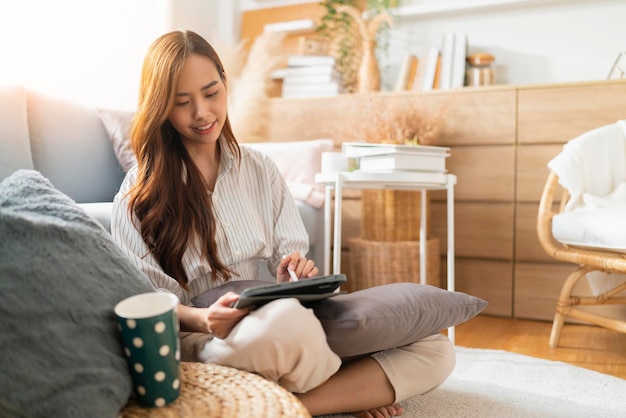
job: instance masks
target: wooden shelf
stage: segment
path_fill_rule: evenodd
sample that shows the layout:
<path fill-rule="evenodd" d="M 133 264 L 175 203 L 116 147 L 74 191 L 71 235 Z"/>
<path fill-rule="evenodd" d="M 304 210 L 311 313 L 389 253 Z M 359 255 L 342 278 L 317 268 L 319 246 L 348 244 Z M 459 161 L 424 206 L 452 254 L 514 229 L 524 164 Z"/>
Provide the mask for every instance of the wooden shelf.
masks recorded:
<path fill-rule="evenodd" d="M 390 14 L 394 17 L 405 18 L 427 18 L 444 16 L 470 12 L 475 12 L 496 11 L 514 8 L 520 8 L 538 6 L 544 7 L 551 4 L 557 4 L 572 3 L 574 0 L 453 0 L 445 1 L 427 2 L 423 4 L 403 6 L 390 10 Z"/>

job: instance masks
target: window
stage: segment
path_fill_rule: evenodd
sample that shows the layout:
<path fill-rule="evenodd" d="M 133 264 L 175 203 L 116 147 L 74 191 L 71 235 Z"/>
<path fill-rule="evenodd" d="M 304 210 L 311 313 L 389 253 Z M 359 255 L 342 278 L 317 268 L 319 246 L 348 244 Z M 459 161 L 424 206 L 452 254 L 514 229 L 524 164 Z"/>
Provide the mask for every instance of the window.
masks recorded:
<path fill-rule="evenodd" d="M 167 0 L 117 0 L 95 1 L 73 0 L 0 0 L 0 82 L 18 82 L 29 88 L 86 103 L 123 109 L 135 109 L 141 65 L 145 53 L 150 43 L 167 30 Z"/>

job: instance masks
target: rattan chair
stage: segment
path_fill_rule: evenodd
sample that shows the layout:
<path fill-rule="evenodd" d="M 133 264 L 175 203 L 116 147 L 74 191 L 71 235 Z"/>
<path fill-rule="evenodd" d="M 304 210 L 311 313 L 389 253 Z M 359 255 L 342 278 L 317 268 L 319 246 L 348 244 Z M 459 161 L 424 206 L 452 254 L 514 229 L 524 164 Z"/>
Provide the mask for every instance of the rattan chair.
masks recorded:
<path fill-rule="evenodd" d="M 582 190 L 578 186 L 574 194 L 566 188 L 567 183 L 556 172 L 571 176 L 575 169 L 580 169 L 583 176 L 593 176 L 577 185 L 589 189 L 589 183 L 601 183 L 599 177 L 607 177 L 608 184 L 598 185 L 596 189 L 608 190 L 615 187 L 617 183 L 626 181 L 626 123 L 622 122 L 595 129 L 572 140 L 566 144 L 562 152 L 549 163 L 550 172 L 544 187 L 538 211 L 537 230 L 539 241 L 548 255 L 557 260 L 575 264 L 580 266 L 567 277 L 559 296 L 549 343 L 551 347 L 557 347 L 565 318 L 574 318 L 614 330 L 626 333 L 626 318 L 614 318 L 580 309 L 580 306 L 619 304 L 626 304 L 626 298 L 619 294 L 626 290 L 626 281 L 617 284 L 613 283 L 610 290 L 605 290 L 594 296 L 578 296 L 574 294 L 576 284 L 591 272 L 597 271 L 612 274 L 626 274 L 626 249 L 609 245 L 605 246 L 586 241 L 582 238 L 573 245 L 561 236 L 555 237 L 554 218 L 578 210 L 577 216 L 583 213 L 598 217 L 605 216 L 600 208 L 596 211 L 584 206 L 589 204 L 589 190 Z M 569 224 L 581 229 L 580 236 L 585 237 L 590 234 L 582 231 L 583 225 Z M 565 168 L 562 162 L 571 157 L 565 153 L 570 153 L 576 157 L 567 161 Z M 626 219 L 626 201 L 623 205 L 623 219 Z M 614 202 L 620 212 L 623 203 Z M 626 231 L 616 233 L 626 237 Z M 584 160 L 596 157 L 591 163 Z M 604 275 L 600 278 L 616 277 Z M 611 172 L 611 166 L 616 167 Z"/>

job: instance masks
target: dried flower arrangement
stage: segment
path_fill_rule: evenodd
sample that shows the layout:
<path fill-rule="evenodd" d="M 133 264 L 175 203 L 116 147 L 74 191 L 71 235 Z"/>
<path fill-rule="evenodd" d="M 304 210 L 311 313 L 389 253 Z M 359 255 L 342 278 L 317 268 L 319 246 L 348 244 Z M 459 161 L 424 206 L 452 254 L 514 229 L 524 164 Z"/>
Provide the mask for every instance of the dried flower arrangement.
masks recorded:
<path fill-rule="evenodd" d="M 443 130 L 448 107 L 447 103 L 441 107 L 424 110 L 417 100 L 399 100 L 391 98 L 383 102 L 381 97 L 374 94 L 365 94 L 363 98 L 363 106 L 359 109 L 358 120 L 355 124 L 349 127 L 350 134 L 345 136 L 359 138 L 368 142 L 410 145 L 437 145 Z"/>

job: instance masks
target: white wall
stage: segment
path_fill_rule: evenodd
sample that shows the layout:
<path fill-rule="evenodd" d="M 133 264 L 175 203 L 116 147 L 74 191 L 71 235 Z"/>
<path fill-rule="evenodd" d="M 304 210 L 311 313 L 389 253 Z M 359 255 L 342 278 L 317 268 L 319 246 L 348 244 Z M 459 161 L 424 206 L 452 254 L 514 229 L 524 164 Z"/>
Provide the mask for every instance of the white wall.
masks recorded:
<path fill-rule="evenodd" d="M 239 40 L 240 28 L 239 24 L 241 12 L 240 7 L 240 0 L 167 0 L 169 23 L 170 28 L 175 29 L 182 28 L 192 30 L 196 32 L 211 42 L 236 44 Z"/>
<path fill-rule="evenodd" d="M 136 104 L 141 65 L 145 52 L 152 41 L 167 28 L 163 1 L 147 0 L 110 0 L 98 2 L 79 0 L 0 0 L 0 83 L 19 83 L 36 90 L 78 101 L 97 104 L 104 107 L 133 108 Z"/>
<path fill-rule="evenodd" d="M 186 28 L 197 31 L 218 47 L 234 45 L 239 41 L 241 14 L 245 10 L 310 2 L 302 0 L 124 0 L 90 1 L 78 0 L 0 0 L 0 82 L 19 82 L 36 89 L 107 107 L 133 108 L 135 104 L 141 63 L 148 45 L 158 36 L 168 30 Z M 398 18 L 390 36 L 388 55 L 380 57 L 385 87 L 393 86 L 403 54 L 410 51 L 420 54 L 429 46 L 439 44 L 444 31 L 466 31 L 468 36 L 470 53 L 480 50 L 496 55 L 497 82 L 514 84 L 546 83 L 605 79 L 618 52 L 626 50 L 626 0 L 402 0 L 401 4 L 444 8 L 458 4 L 465 6 L 492 3 L 493 7 L 476 11 L 453 12 Z M 501 7 L 497 4 L 516 2 L 519 6 Z"/>
<path fill-rule="evenodd" d="M 394 85 L 400 63 L 405 52 L 421 54 L 430 46 L 440 46 L 443 33 L 447 31 L 462 31 L 468 33 L 469 53 L 483 51 L 495 55 L 496 82 L 500 84 L 529 84 L 595 80 L 606 79 L 610 69 L 618 53 L 626 50 L 626 0 L 405 0 L 401 0 L 401 6 L 415 6 L 424 11 L 432 7 L 443 11 L 405 17 L 396 17 L 394 28 L 390 31 L 388 53 L 379 57 L 385 86 L 389 88 Z M 310 1 L 266 0 L 240 0 L 242 10 L 281 6 Z"/>

